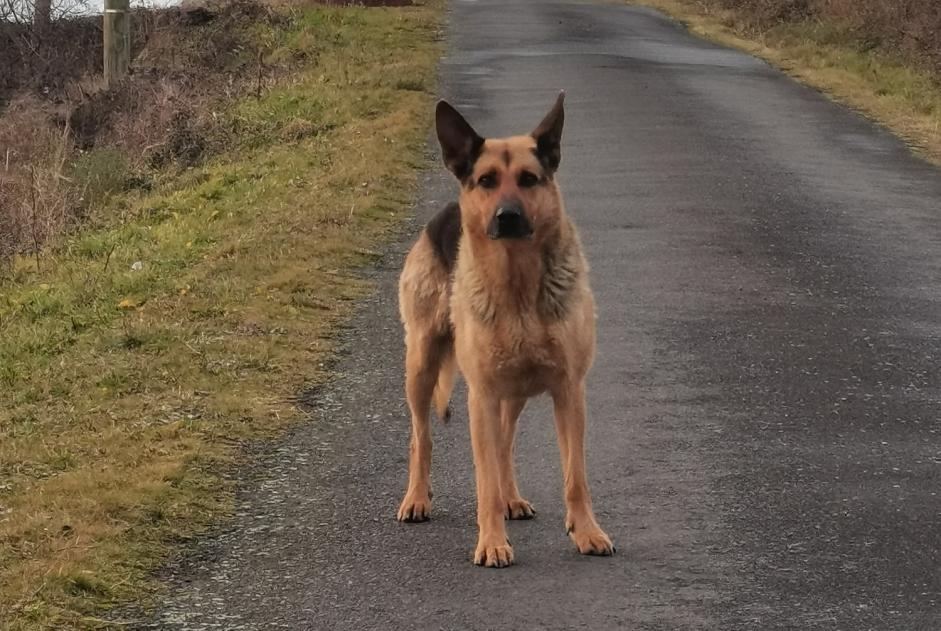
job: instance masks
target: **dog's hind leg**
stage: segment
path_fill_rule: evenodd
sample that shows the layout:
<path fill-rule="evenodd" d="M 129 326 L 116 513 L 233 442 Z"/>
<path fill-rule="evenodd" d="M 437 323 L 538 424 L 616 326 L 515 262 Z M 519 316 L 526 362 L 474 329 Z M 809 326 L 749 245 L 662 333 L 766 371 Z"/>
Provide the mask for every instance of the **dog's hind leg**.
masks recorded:
<path fill-rule="evenodd" d="M 411 414 L 412 435 L 410 444 L 409 481 L 406 493 L 397 513 L 397 520 L 411 522 L 425 521 L 429 518 L 431 505 L 430 470 L 432 445 L 430 421 L 431 401 L 440 366 L 443 342 L 433 335 L 408 333 L 406 337 L 406 395 Z"/>
<path fill-rule="evenodd" d="M 436 413 L 439 419 L 444 422 L 448 422 L 451 417 L 450 399 L 455 381 L 457 368 L 453 345 L 450 340 L 447 344 L 443 345 L 435 387 L 433 399 Z"/>
<path fill-rule="evenodd" d="M 498 446 L 500 462 L 501 482 L 505 507 L 505 517 L 509 519 L 532 519 L 535 515 L 535 510 L 531 503 L 521 497 L 517 484 L 514 463 L 514 445 L 518 419 L 526 403 L 526 398 L 503 399 L 501 403 L 501 439 Z"/>
<path fill-rule="evenodd" d="M 596 555 L 612 555 L 615 549 L 611 541 L 598 524 L 593 513 L 592 504 L 586 473 L 584 440 L 586 421 L 585 388 L 583 382 L 563 384 L 552 392 L 554 404 L 556 426 L 564 476 L 564 494 L 567 511 L 565 522 L 566 531 L 574 541 L 580 553 Z"/>

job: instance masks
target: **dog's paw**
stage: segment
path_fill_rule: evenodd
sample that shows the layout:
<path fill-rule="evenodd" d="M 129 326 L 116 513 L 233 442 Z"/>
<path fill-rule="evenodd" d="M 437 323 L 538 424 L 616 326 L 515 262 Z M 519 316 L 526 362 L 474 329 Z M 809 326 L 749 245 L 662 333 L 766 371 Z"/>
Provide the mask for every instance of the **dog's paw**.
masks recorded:
<path fill-rule="evenodd" d="M 507 501 L 507 508 L 505 512 L 505 518 L 513 520 L 527 520 L 532 519 L 536 516 L 536 511 L 531 503 L 520 497 L 518 497 Z"/>
<path fill-rule="evenodd" d="M 474 557 L 474 563 L 479 566 L 498 568 L 508 567 L 513 564 L 514 560 L 513 549 L 508 540 L 505 544 L 493 545 L 487 542 L 480 541 L 476 549 Z"/>
<path fill-rule="evenodd" d="M 617 551 L 611 540 L 597 525 L 592 524 L 579 528 L 575 525 L 570 523 L 567 527 L 567 532 L 574 542 L 579 552 L 586 555 L 605 556 L 611 556 Z"/>
<path fill-rule="evenodd" d="M 407 493 L 398 510 L 397 517 L 397 521 L 408 522 L 422 522 L 426 521 L 430 518 L 431 504 L 431 499 L 429 494 L 422 494 L 409 492 Z"/>

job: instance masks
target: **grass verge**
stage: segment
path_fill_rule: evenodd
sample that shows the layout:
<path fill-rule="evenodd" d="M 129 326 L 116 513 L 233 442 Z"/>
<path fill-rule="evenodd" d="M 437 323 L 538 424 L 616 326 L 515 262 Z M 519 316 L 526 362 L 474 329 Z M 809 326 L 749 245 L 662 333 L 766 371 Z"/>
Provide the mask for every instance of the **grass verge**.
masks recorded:
<path fill-rule="evenodd" d="M 196 535 L 231 508 L 230 488 L 220 475 L 236 458 L 244 441 L 269 437 L 303 415 L 290 401 L 298 390 L 325 377 L 320 368 L 331 351 L 331 333 L 367 288 L 352 270 L 373 260 L 411 204 L 416 173 L 423 164 L 425 134 L 434 84 L 440 2 L 405 8 L 316 8 L 296 10 L 287 24 L 263 36 L 276 38 L 279 54 L 310 59 L 303 69 L 261 96 L 234 103 L 223 113 L 242 139 L 237 149 L 205 165 L 164 177 L 149 193 L 117 197 L 93 214 L 90 227 L 35 257 L 17 260 L 0 284 L 0 620 L 4 629 L 97 628 L 102 608 L 139 596 L 150 584 L 151 571 L 172 552 L 174 544 Z"/>
<path fill-rule="evenodd" d="M 815 20 L 783 22 L 764 30 L 749 29 L 745 19 L 734 11 L 709 6 L 699 0 L 639 0 L 634 4 L 643 4 L 663 11 L 684 23 L 697 35 L 747 52 L 762 58 L 799 80 L 819 89 L 832 98 L 883 124 L 905 140 L 914 151 L 941 166 L 941 78 L 926 69 L 909 63 L 900 56 L 872 49 L 871 42 L 861 38 L 850 25 L 835 21 Z"/>

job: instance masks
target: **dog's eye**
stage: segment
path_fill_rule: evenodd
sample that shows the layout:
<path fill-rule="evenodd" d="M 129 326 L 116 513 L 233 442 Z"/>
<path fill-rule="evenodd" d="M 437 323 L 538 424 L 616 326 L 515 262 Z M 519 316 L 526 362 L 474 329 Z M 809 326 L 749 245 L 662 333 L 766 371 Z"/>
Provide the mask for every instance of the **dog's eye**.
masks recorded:
<path fill-rule="evenodd" d="M 532 173 L 527 171 L 523 171 L 520 175 L 518 180 L 519 186 L 527 188 L 534 186 L 539 182 L 539 177 Z"/>
<path fill-rule="evenodd" d="M 495 174 L 491 173 L 487 173 L 478 179 L 478 185 L 484 188 L 489 189 L 495 188 L 497 184 L 497 179 Z"/>

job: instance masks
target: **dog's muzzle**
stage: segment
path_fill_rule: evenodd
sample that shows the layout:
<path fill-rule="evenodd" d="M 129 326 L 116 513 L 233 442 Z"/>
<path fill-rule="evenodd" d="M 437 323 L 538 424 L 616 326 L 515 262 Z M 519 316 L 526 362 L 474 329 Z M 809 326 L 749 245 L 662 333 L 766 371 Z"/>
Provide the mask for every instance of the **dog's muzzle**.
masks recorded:
<path fill-rule="evenodd" d="M 522 239 L 530 237 L 534 232 L 519 203 L 513 202 L 505 202 L 500 205 L 490 222 L 487 232 L 490 239 Z"/>

